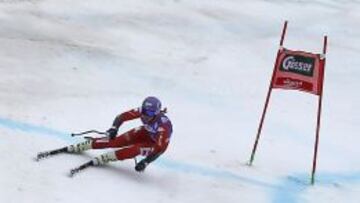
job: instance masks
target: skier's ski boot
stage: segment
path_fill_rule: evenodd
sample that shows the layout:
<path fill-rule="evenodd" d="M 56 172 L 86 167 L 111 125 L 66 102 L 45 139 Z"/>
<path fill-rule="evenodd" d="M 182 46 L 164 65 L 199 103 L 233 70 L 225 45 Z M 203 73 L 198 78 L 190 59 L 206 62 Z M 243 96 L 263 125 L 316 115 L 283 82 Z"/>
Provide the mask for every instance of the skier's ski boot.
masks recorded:
<path fill-rule="evenodd" d="M 92 148 L 92 140 L 89 139 L 81 143 L 71 145 L 67 147 L 67 152 L 72 153 L 78 153 L 88 150 Z"/>
<path fill-rule="evenodd" d="M 118 160 L 114 151 L 112 151 L 107 153 L 106 153 L 94 158 L 92 161 L 93 161 L 94 165 L 103 165 L 111 161 L 116 161 Z"/>

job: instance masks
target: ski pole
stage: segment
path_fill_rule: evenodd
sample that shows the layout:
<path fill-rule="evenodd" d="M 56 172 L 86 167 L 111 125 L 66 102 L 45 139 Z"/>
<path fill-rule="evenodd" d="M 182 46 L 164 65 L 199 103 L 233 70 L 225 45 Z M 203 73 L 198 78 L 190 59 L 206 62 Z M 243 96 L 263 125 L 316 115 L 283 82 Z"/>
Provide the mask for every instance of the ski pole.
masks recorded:
<path fill-rule="evenodd" d="M 107 135 L 107 132 L 103 132 L 95 130 L 89 130 L 87 131 L 86 131 L 78 133 L 71 133 L 72 138 L 73 137 L 76 136 L 80 136 L 85 134 L 94 133 L 103 135 Z"/>

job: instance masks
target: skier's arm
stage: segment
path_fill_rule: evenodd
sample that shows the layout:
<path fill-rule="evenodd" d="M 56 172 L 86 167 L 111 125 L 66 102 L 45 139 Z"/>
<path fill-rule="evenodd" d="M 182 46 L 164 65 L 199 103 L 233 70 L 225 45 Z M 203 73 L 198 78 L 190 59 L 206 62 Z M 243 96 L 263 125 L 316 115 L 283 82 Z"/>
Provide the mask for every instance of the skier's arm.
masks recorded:
<path fill-rule="evenodd" d="M 170 133 L 165 129 L 167 128 L 160 127 L 159 130 L 159 134 L 157 137 L 156 144 L 152 153 L 142 160 L 135 166 L 135 170 L 139 172 L 140 172 L 144 171 L 147 165 L 154 161 L 164 153 L 167 148 L 169 141 L 169 137 L 168 133 Z"/>
<path fill-rule="evenodd" d="M 135 169 L 135 170 L 139 172 L 143 172 L 148 164 L 149 164 L 157 159 L 162 153 L 158 153 L 156 154 L 152 154 L 148 156 L 142 160 L 138 163 L 136 164 Z"/>
<path fill-rule="evenodd" d="M 116 116 L 116 118 L 114 119 L 112 127 L 114 127 L 119 128 L 123 122 L 130 120 L 132 120 L 140 117 L 141 115 L 140 109 L 138 108 L 136 108 L 131 110 L 120 114 Z"/>
<path fill-rule="evenodd" d="M 162 153 L 158 153 L 156 154 L 152 154 L 148 156 L 142 160 L 138 163 L 136 164 L 135 169 L 136 171 L 141 172 L 145 170 L 146 166 L 157 159 Z"/>
<path fill-rule="evenodd" d="M 108 130 L 107 131 L 108 134 L 111 139 L 115 137 L 117 133 L 119 128 L 122 124 L 122 123 L 126 121 L 135 119 L 140 117 L 141 115 L 140 108 L 136 108 L 131 110 L 120 114 L 116 116 L 113 122 L 112 127 Z"/>

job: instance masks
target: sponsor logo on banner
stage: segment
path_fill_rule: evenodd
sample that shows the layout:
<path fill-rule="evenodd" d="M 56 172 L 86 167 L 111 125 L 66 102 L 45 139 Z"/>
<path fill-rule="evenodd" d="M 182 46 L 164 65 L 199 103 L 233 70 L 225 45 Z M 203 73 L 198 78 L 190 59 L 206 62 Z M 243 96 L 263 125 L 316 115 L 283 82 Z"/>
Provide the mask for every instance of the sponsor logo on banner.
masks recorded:
<path fill-rule="evenodd" d="M 314 72 L 314 67 L 315 59 L 312 57 L 307 57 L 299 55 L 286 55 L 283 60 L 281 66 L 280 64 L 280 69 L 281 71 L 290 72 L 312 77 Z"/>
<path fill-rule="evenodd" d="M 283 85 L 289 88 L 299 89 L 303 86 L 303 82 L 301 81 L 296 80 L 292 80 L 287 78 L 287 80 L 286 78 L 283 82 Z"/>
<path fill-rule="evenodd" d="M 281 87 L 291 89 L 297 89 L 307 91 L 312 91 L 313 89 L 313 84 L 309 82 L 299 80 L 292 78 L 281 77 L 276 80 L 275 84 Z"/>

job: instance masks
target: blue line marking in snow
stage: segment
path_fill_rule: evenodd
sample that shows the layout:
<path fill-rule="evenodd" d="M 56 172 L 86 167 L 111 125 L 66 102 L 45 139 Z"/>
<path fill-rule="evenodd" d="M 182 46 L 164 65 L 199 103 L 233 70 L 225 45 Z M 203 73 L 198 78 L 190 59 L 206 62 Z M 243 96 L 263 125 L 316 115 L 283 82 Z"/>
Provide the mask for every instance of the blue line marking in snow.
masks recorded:
<path fill-rule="evenodd" d="M 207 167 L 194 165 L 176 161 L 174 161 L 167 159 L 160 158 L 159 160 L 155 162 L 158 165 L 164 167 L 168 169 L 172 169 L 177 171 L 185 173 L 189 173 L 201 175 L 207 177 L 212 177 L 239 181 L 266 188 L 270 188 L 272 189 L 276 187 L 276 185 L 262 181 L 251 178 L 240 176 L 236 174 L 229 171 L 220 170 Z"/>
<path fill-rule="evenodd" d="M 284 179 L 280 185 L 274 192 L 274 196 L 272 202 L 275 203 L 297 203 L 298 201 L 298 195 L 308 188 L 310 185 L 306 183 L 302 183 L 301 180 L 306 180 L 306 177 L 303 175 L 295 175 L 293 176 L 289 176 Z M 309 178 L 308 175 L 307 178 Z"/>
<path fill-rule="evenodd" d="M 296 174 L 286 177 L 277 188 L 275 188 L 274 194 L 272 202 L 275 203 L 301 203 L 306 201 L 300 198 L 300 194 L 313 187 L 322 187 L 322 186 L 327 187 L 340 187 L 341 182 L 345 182 L 348 184 L 358 184 L 360 181 L 360 172 L 350 173 L 343 174 L 339 173 L 322 173 L 316 175 L 315 185 L 313 186 L 310 183 L 310 174 Z"/>
<path fill-rule="evenodd" d="M 178 162 L 163 158 L 160 159 L 153 163 L 159 166 L 164 167 L 168 169 L 175 170 L 184 173 L 191 173 L 207 177 L 220 178 L 231 180 L 235 180 L 249 183 L 256 186 L 270 188 L 275 187 L 274 185 L 262 181 L 240 176 L 232 172 L 215 169 L 200 166 L 192 165 L 185 163 Z M 35 125 L 23 122 L 20 122 L 0 117 L 0 126 L 14 130 L 18 130 L 31 133 L 35 133 L 53 136 L 61 139 L 67 142 L 72 143 L 75 141 L 79 141 L 82 139 L 77 139 L 70 136 L 70 133 L 65 132 L 56 130 L 46 127 L 38 125 Z"/>
<path fill-rule="evenodd" d="M 269 189 L 274 192 L 272 202 L 277 203 L 293 203 L 304 202 L 300 198 L 300 194 L 304 192 L 312 187 L 309 182 L 309 174 L 296 174 L 285 177 L 281 183 L 277 185 L 254 179 L 253 178 L 243 177 L 231 172 L 202 166 L 190 165 L 192 164 L 178 162 L 163 158 L 161 158 L 155 162 L 157 165 L 165 168 L 178 171 L 184 173 L 191 173 L 207 177 L 218 178 L 233 180 L 244 182 L 252 185 Z M 43 126 L 20 122 L 0 117 L 0 126 L 14 130 L 18 130 L 30 133 L 34 133 L 48 135 L 58 138 L 70 143 L 81 140 L 70 136 L 70 133 L 57 130 Z M 332 186 L 337 187 L 339 182 L 345 182 L 348 184 L 358 184 L 360 181 L 360 172 L 350 174 L 343 174 L 327 173 L 317 174 L 315 187 L 318 186 Z"/>
<path fill-rule="evenodd" d="M 73 142 L 79 139 L 70 136 L 70 133 L 52 129 L 44 126 L 29 124 L 30 123 L 20 122 L 0 117 L 0 126 L 1 126 L 14 130 L 19 130 L 25 132 L 31 133 L 35 133 L 53 136 L 68 142 Z"/>

